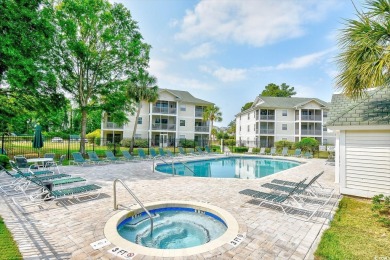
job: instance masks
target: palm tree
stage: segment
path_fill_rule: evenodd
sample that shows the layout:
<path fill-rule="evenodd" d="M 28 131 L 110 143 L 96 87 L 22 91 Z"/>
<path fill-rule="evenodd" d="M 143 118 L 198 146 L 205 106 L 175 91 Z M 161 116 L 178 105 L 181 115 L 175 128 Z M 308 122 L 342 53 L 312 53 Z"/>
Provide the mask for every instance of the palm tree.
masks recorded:
<path fill-rule="evenodd" d="M 214 105 L 210 105 L 204 110 L 203 115 L 203 121 L 210 121 L 209 136 L 209 140 L 211 136 L 211 132 L 213 128 L 213 121 L 220 122 L 222 121 L 222 112 L 220 112 L 220 108 L 219 107 Z"/>
<path fill-rule="evenodd" d="M 149 75 L 149 73 L 143 70 L 142 70 L 131 79 L 131 84 L 128 90 L 128 96 L 134 100 L 137 105 L 136 119 L 135 119 L 133 131 L 132 136 L 132 140 L 130 148 L 130 151 L 133 151 L 134 143 L 134 139 L 137 128 L 138 122 L 138 118 L 140 114 L 142 101 L 151 102 L 155 102 L 158 98 L 158 86 L 156 85 L 157 79 L 153 76 Z"/>
<path fill-rule="evenodd" d="M 346 20 L 346 28 L 343 29 L 339 38 L 339 45 L 342 51 L 337 58 L 337 62 L 340 68 L 340 73 L 336 79 L 337 83 L 346 95 L 355 98 L 362 97 L 367 89 L 378 87 L 389 87 L 389 72 L 390 58 L 389 45 L 390 37 L 388 30 L 390 7 L 390 1 L 386 0 L 367 0 L 366 5 L 369 11 L 358 13 L 356 21 L 352 19 Z"/>

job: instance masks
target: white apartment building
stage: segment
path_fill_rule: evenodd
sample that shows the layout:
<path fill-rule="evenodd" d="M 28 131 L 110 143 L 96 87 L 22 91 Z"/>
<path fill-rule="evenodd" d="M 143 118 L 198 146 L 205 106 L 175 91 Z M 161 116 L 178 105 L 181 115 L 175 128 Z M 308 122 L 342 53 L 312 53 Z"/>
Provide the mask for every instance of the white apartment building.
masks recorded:
<path fill-rule="evenodd" d="M 149 145 L 167 147 L 165 146 L 173 145 L 175 140 L 186 139 L 198 141 L 209 140 L 209 122 L 202 121 L 203 112 L 207 106 L 213 105 L 213 103 L 196 98 L 186 91 L 173 90 L 169 89 L 159 89 L 159 98 L 155 103 L 142 102 L 140 114 L 138 118 L 134 115 L 129 115 L 129 123 L 122 125 L 118 125 L 110 121 L 110 116 L 106 114 L 103 118 L 101 128 L 101 138 L 108 140 L 121 140 L 125 138 L 131 138 L 134 128 L 134 124 L 138 123 L 135 135 L 135 139 L 149 139 Z"/>
<path fill-rule="evenodd" d="M 273 147 L 274 143 L 283 140 L 293 142 L 297 142 L 306 137 L 311 137 L 317 139 L 322 145 L 333 145 L 335 141 L 335 134 L 330 131 L 324 125 L 327 119 L 329 108 L 329 104 L 319 99 L 315 98 L 283 97 L 272 97 L 258 96 L 254 101 L 250 108 L 236 115 L 236 140 L 238 144 L 250 147 Z"/>

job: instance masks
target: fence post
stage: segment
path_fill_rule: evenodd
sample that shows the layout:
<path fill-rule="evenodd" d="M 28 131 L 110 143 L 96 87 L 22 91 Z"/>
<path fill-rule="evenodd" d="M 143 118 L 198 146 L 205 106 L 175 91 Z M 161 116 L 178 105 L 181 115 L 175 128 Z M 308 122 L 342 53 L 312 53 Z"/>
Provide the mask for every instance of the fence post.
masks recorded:
<path fill-rule="evenodd" d="M 151 145 L 149 135 L 148 137 L 148 155 L 150 155 L 150 147 Z"/>
<path fill-rule="evenodd" d="M 4 149 L 5 135 L 3 132 L 2 139 L 2 143 L 1 150 L 2 148 L 1 153 L 2 155 L 3 153 L 5 150 Z"/>
<path fill-rule="evenodd" d="M 114 140 L 114 143 L 113 150 L 114 148 L 113 153 L 115 157 L 116 155 L 116 144 Z"/>
<path fill-rule="evenodd" d="M 69 135 L 68 142 L 68 148 L 67 151 L 68 149 L 67 154 L 67 159 L 70 160 L 70 137 Z"/>
<path fill-rule="evenodd" d="M 176 143 L 176 138 L 174 138 L 174 149 L 173 153 L 174 155 L 176 150 L 175 149 L 177 144 Z"/>
<path fill-rule="evenodd" d="M 92 143 L 93 149 L 91 150 L 96 151 L 94 150 L 95 146 L 94 148 L 95 141 L 94 143 L 94 138 L 92 139 Z"/>

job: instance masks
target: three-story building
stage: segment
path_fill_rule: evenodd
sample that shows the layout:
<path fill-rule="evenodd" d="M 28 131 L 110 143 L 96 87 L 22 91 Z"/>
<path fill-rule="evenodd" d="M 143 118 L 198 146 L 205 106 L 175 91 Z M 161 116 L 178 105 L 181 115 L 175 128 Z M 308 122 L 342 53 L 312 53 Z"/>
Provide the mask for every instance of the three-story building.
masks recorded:
<path fill-rule="evenodd" d="M 122 125 L 118 125 L 112 122 L 109 115 L 104 115 L 101 128 L 101 138 L 108 140 L 121 140 L 124 138 L 131 138 L 134 130 L 134 124 L 137 124 L 136 132 L 134 136 L 137 139 L 149 139 L 150 145 L 157 146 L 166 146 L 173 145 L 175 140 L 186 139 L 198 141 L 208 140 L 210 129 L 208 121 L 203 121 L 203 112 L 207 106 L 213 105 L 213 103 L 192 96 L 189 92 L 169 89 L 159 89 L 159 97 L 157 101 L 153 103 L 149 103 L 144 101 L 141 104 L 141 110 L 138 118 L 134 115 L 129 115 L 129 123 Z"/>
<path fill-rule="evenodd" d="M 275 142 L 283 140 L 293 142 L 297 142 L 306 137 L 311 137 L 316 139 L 321 144 L 329 145 L 334 144 L 335 135 L 323 125 L 326 121 L 329 108 L 329 103 L 316 98 L 282 97 L 272 97 L 258 96 L 255 100 L 250 108 L 236 115 L 236 141 L 241 145 L 252 147 L 273 147 Z"/>

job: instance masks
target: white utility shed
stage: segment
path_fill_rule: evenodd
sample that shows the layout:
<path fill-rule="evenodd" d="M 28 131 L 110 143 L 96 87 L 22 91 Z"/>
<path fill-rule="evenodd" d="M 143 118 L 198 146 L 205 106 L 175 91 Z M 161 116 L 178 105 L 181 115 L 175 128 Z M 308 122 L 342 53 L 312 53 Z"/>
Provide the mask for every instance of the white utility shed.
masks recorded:
<path fill-rule="evenodd" d="M 353 101 L 340 94 L 333 95 L 332 100 L 329 119 L 326 123 L 328 127 L 336 132 L 335 155 L 335 181 L 340 183 L 340 192 L 343 194 L 365 197 L 371 197 L 380 193 L 390 195 L 390 88 L 374 89 L 367 92 L 367 96 L 359 100 Z"/>

